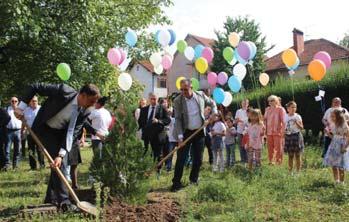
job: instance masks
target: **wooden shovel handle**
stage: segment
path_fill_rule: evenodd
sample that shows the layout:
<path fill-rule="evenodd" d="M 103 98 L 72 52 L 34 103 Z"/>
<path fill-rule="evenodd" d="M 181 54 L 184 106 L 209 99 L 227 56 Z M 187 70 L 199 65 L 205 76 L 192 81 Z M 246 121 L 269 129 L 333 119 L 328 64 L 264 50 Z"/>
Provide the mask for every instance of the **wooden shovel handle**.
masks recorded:
<path fill-rule="evenodd" d="M 26 127 L 33 139 L 35 141 L 39 148 L 41 152 L 43 152 L 51 164 L 54 164 L 54 161 L 51 156 L 46 149 L 37 136 L 33 131 L 28 125 L 25 119 L 23 117 L 22 121 L 25 127 Z M 81 202 L 80 201 L 79 199 L 61 171 L 60 168 L 56 167 L 52 168 L 55 170 L 61 180 L 64 184 L 68 190 L 69 193 L 77 204 Z"/>

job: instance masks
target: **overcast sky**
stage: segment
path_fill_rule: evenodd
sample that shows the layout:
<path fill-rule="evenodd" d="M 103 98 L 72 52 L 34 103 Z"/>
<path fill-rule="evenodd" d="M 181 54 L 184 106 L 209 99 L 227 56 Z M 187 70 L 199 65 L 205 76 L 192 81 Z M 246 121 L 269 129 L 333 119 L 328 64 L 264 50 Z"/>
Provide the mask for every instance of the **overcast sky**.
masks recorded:
<path fill-rule="evenodd" d="M 290 46 L 293 44 L 292 35 L 292 31 L 295 27 L 303 31 L 305 35 L 305 40 L 317 38 L 325 38 L 337 43 L 343 37 L 345 32 L 349 31 L 349 1 L 345 0 L 332 0 L 330 1 L 318 0 L 243 0 L 239 1 L 235 0 L 174 0 L 174 6 L 166 9 L 166 13 L 173 22 L 172 27 L 177 34 L 177 39 L 184 39 L 187 33 L 198 35 L 204 37 L 215 38 L 214 30 L 222 30 L 223 24 L 227 16 L 243 16 L 247 15 L 256 20 L 260 25 L 261 31 L 267 38 L 267 43 L 277 45 L 267 56 L 273 55 Z"/>

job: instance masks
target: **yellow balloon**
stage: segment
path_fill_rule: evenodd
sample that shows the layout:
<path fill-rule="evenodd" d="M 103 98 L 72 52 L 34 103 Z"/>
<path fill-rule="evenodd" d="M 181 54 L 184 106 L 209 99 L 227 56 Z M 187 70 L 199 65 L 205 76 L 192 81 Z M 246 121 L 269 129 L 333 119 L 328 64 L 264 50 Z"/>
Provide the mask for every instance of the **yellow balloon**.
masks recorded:
<path fill-rule="evenodd" d="M 176 83 L 176 87 L 179 91 L 180 89 L 180 82 L 184 79 L 186 78 L 182 76 L 181 76 L 177 78 Z"/>
<path fill-rule="evenodd" d="M 240 40 L 240 36 L 237 34 L 239 33 L 233 32 L 229 34 L 228 39 L 229 42 L 231 46 L 235 47 L 239 44 Z"/>
<path fill-rule="evenodd" d="M 313 60 L 313 61 L 309 63 L 308 67 L 308 71 L 311 78 L 316 81 L 319 81 L 323 79 L 326 73 L 326 67 L 325 63 L 320 60 L 316 59 Z"/>
<path fill-rule="evenodd" d="M 282 59 L 283 63 L 287 66 L 290 67 L 294 66 L 297 62 L 297 52 L 296 54 L 295 50 L 291 49 L 289 49 L 285 50 L 282 54 Z"/>
<path fill-rule="evenodd" d="M 261 73 L 259 76 L 259 80 L 262 86 L 266 86 L 268 84 L 269 80 L 270 79 L 268 74 L 266 73 Z"/>
<path fill-rule="evenodd" d="M 208 67 L 208 63 L 206 59 L 202 57 L 198 58 L 195 62 L 195 66 L 198 72 L 202 74 L 204 74 L 206 71 Z"/>

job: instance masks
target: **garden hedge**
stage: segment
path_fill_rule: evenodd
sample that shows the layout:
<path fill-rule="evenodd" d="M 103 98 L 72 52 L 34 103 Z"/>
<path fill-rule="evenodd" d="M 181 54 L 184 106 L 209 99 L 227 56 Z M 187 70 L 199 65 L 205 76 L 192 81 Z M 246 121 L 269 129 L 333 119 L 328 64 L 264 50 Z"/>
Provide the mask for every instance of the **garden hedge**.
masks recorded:
<path fill-rule="evenodd" d="M 298 113 L 302 116 L 305 128 L 305 129 L 312 130 L 313 135 L 317 135 L 322 130 L 323 126 L 321 120 L 323 115 L 320 102 L 315 101 L 315 96 L 317 96 L 320 88 L 326 91 L 323 101 L 327 110 L 331 105 L 331 101 L 333 97 L 341 97 L 343 107 L 349 108 L 349 63 L 345 63 L 343 62 L 329 71 L 324 79 L 319 82 L 307 79 L 297 80 L 292 80 L 291 77 L 285 78 L 279 78 L 274 82 L 265 87 L 233 95 L 233 102 L 231 107 L 235 112 L 239 107 L 242 99 L 249 99 L 252 107 L 260 108 L 263 113 L 267 104 L 267 100 L 268 96 L 273 94 L 282 98 L 282 105 L 284 106 L 288 101 L 295 100 L 298 105 Z"/>

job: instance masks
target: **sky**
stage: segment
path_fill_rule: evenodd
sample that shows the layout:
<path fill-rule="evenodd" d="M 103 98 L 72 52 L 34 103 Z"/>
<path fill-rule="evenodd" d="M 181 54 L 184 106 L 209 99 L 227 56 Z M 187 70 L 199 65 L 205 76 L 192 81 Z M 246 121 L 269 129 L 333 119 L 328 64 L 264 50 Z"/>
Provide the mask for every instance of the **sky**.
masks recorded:
<path fill-rule="evenodd" d="M 188 33 L 210 38 L 215 38 L 214 30 L 222 30 L 224 22 L 228 16 L 243 16 L 247 15 L 251 18 L 256 20 L 260 25 L 261 32 L 267 37 L 267 42 L 268 46 L 275 44 L 274 49 L 269 52 L 267 56 L 271 56 L 293 45 L 292 33 L 293 27 L 303 31 L 305 40 L 320 38 L 324 38 L 337 43 L 349 29 L 348 15 L 349 1 L 345 0 L 333 0 L 329 1 L 321 0 L 248 0 L 173 0 L 174 6 L 165 9 L 165 12 L 174 24 L 167 27 L 173 29 L 177 35 L 177 39 L 184 39 Z M 161 27 L 155 26 L 150 28 L 153 31 Z"/>

